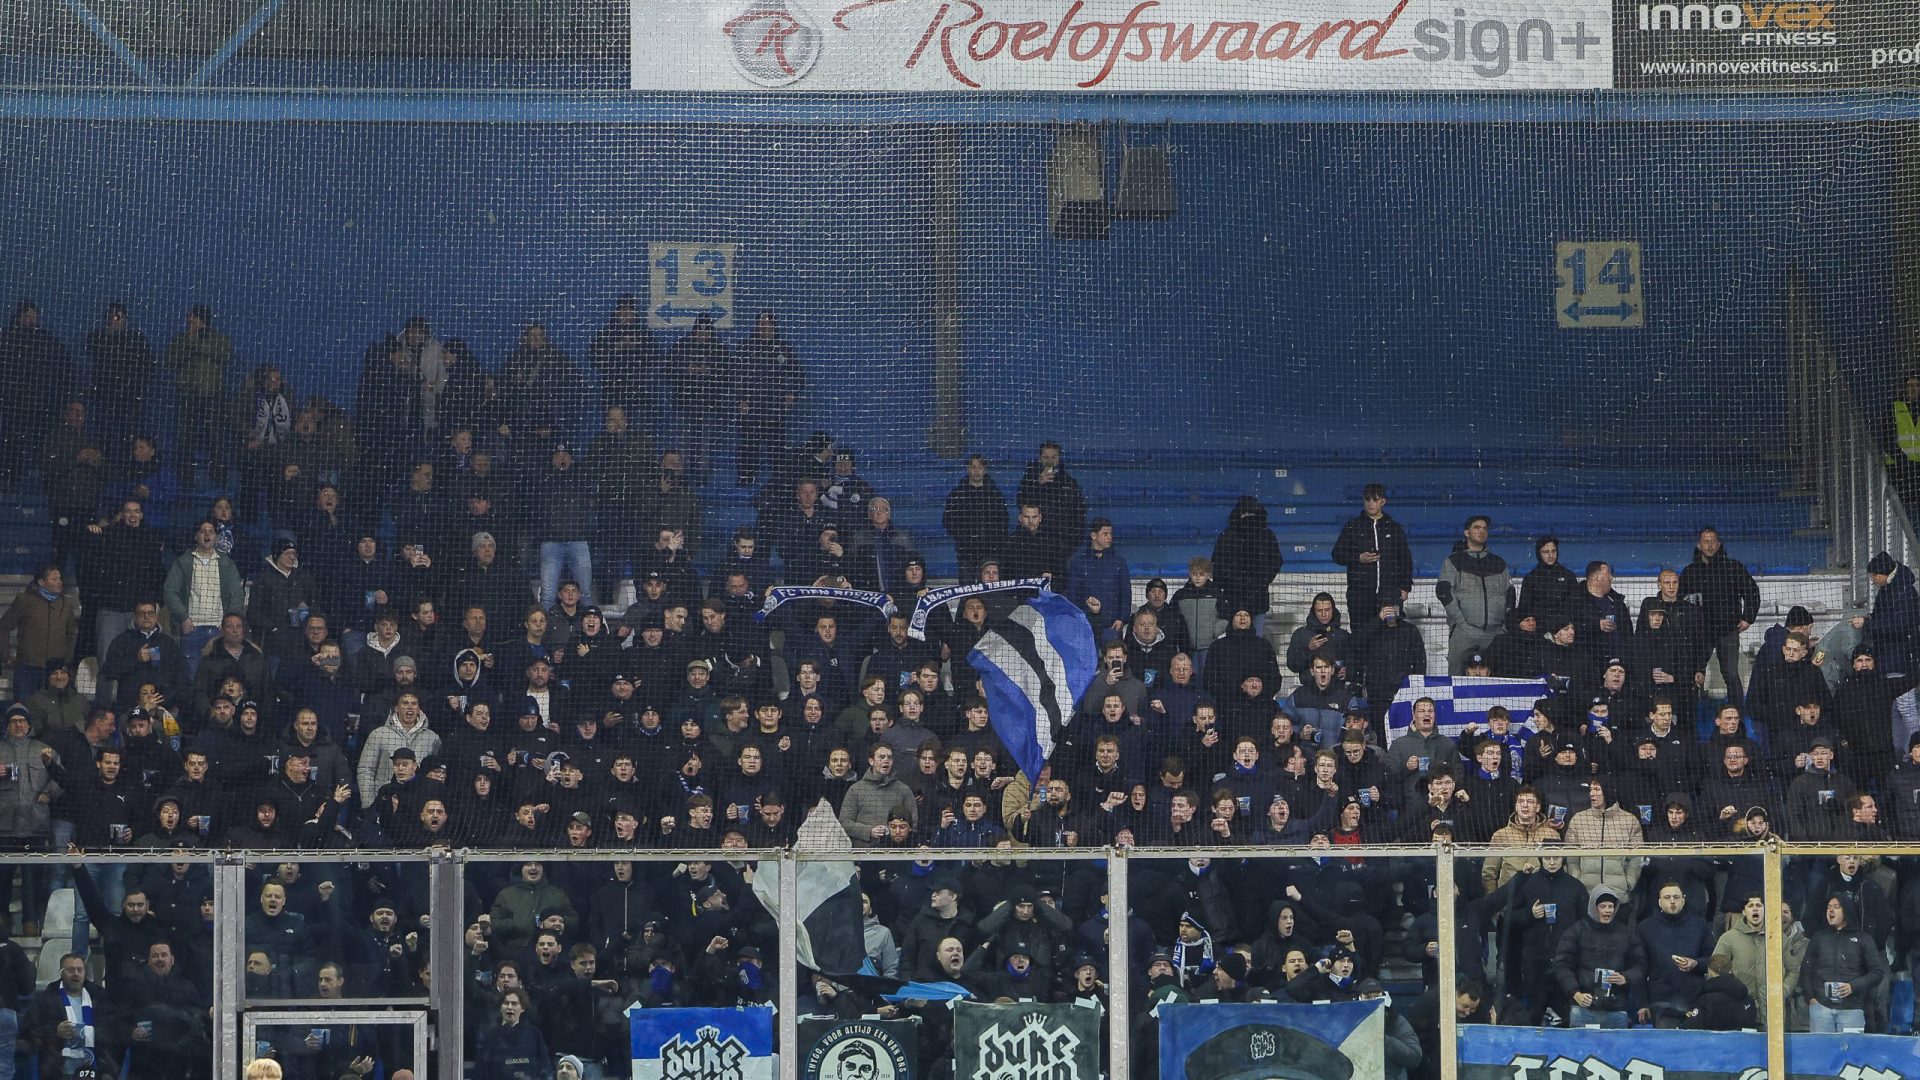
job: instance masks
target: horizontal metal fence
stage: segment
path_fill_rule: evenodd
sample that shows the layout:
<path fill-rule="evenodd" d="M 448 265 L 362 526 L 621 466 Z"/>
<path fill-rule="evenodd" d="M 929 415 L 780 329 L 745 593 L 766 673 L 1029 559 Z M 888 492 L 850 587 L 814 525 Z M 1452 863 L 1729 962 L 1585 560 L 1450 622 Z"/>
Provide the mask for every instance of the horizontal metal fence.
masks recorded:
<path fill-rule="evenodd" d="M 1192 848 L 916 849 L 843 851 L 710 849 L 706 850 L 465 850 L 318 852 L 312 850 L 103 856 L 8 855 L 0 863 L 107 866 L 142 863 L 188 863 L 211 868 L 214 901 L 214 1075 L 231 1075 L 244 1065 L 242 1031 L 248 1010 L 322 1007 L 314 999 L 246 999 L 244 979 L 248 868 L 289 862 L 310 865 L 348 861 L 427 864 L 430 877 L 430 952 L 438 957 L 464 957 L 463 897 L 467 868 L 487 863 L 628 861 L 654 863 L 776 861 L 781 865 L 778 969 L 778 1040 L 782 1080 L 798 1077 L 799 985 L 797 975 L 794 869 L 803 863 L 825 861 L 892 862 L 1014 859 L 1027 862 L 1105 862 L 1109 911 L 1130 911 L 1128 866 L 1142 859 L 1295 859 L 1317 856 L 1430 860 L 1438 926 L 1456 926 L 1456 860 L 1532 858 L 1548 852 L 1571 858 L 1740 857 L 1762 859 L 1764 894 L 1770 921 L 1783 908 L 1786 862 L 1797 857 L 1830 858 L 1842 854 L 1920 858 L 1920 844 L 1835 845 L 1770 842 L 1759 845 L 1641 845 L 1630 847 L 1531 847 L 1378 845 L 1335 849 L 1257 846 Z M 425 1002 L 432 1020 L 436 1078 L 460 1080 L 463 1071 L 464 977 L 457 969 L 437 973 Z M 1768 1075 L 1785 1076 L 1786 970 L 1774 923 L 1769 921 L 1767 957 Z M 1438 934 L 1441 1068 L 1442 1080 L 1456 1080 L 1458 1025 L 1451 1003 L 1459 986 L 1455 935 Z M 1107 934 L 1108 1011 L 1116 1019 L 1130 1016 L 1131 976 L 1146 960 L 1129 955 L 1129 934 Z M 1110 1023 L 1110 1080 L 1130 1080 L 1130 1024 Z M 346 1009 L 420 1007 L 421 999 L 358 999 L 337 1002 Z"/>

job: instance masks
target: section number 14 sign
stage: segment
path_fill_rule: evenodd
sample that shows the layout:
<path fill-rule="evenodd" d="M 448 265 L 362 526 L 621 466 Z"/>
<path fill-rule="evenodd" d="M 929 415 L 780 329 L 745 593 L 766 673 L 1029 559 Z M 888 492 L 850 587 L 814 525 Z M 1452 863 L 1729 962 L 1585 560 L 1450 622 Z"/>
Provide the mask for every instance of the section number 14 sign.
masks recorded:
<path fill-rule="evenodd" d="M 1556 243 L 1554 305 L 1557 324 L 1563 328 L 1630 329 L 1644 326 L 1643 276 L 1640 244 L 1635 241 L 1562 242 Z"/>

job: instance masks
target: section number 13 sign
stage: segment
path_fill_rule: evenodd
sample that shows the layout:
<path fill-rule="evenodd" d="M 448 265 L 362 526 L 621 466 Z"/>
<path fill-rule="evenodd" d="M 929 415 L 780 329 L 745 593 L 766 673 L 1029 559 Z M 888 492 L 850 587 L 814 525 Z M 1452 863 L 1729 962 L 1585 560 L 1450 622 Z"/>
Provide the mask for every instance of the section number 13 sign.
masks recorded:
<path fill-rule="evenodd" d="M 649 292 L 648 325 L 653 328 L 691 328 L 702 316 L 709 318 L 717 329 L 729 329 L 733 326 L 737 244 L 728 243 L 684 243 L 654 242 L 649 244 Z"/>

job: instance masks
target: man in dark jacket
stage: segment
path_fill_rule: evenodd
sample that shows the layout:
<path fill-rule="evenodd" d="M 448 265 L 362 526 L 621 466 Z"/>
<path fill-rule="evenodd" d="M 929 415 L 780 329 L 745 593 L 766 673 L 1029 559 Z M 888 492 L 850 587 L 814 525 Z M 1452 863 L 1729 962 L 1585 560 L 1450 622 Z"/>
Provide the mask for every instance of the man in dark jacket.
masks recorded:
<path fill-rule="evenodd" d="M 1562 938 L 1582 921 L 1576 914 L 1588 905 L 1587 887 L 1566 868 L 1565 857 L 1557 853 L 1540 856 L 1540 870 L 1521 875 L 1508 909 L 1503 960 L 1507 966 L 1509 995 L 1518 987 L 1518 997 L 1527 1010 L 1527 1020 L 1538 1023 L 1549 1008 L 1563 1016 L 1568 1011 L 1567 996 L 1552 975 L 1550 965 Z"/>
<path fill-rule="evenodd" d="M 573 454 L 564 444 L 554 448 L 549 461 L 549 467 L 540 474 L 538 496 L 539 518 L 534 524 L 540 559 L 541 586 L 540 603 L 549 609 L 555 604 L 563 577 L 577 582 L 583 595 L 593 596 L 592 569 L 588 540 L 590 534 L 589 521 L 592 505 L 591 479 L 585 471 L 576 469 Z"/>
<path fill-rule="evenodd" d="M 1831 716 L 1840 738 L 1840 749 L 1847 754 L 1853 770 L 1861 779 L 1877 779 L 1886 776 L 1895 763 L 1889 729 L 1896 699 L 1920 683 L 1920 671 L 1890 676 L 1879 670 L 1874 645 L 1863 642 L 1853 650 L 1850 673 L 1838 689 L 1832 705 Z M 1837 657 L 1826 662 L 1837 663 Z"/>
<path fill-rule="evenodd" d="M 1860 925 L 1859 908 L 1851 895 L 1838 892 L 1828 898 L 1822 910 L 1825 926 L 1811 933 L 1802 965 L 1799 984 L 1809 998 L 1809 1030 L 1814 1033 L 1865 1032 L 1867 1013 L 1878 991 L 1888 978 L 1888 967 L 1881 947 Z"/>
<path fill-rule="evenodd" d="M 1041 445 L 1037 458 L 1026 470 L 1017 491 L 1017 500 L 1020 506 L 1034 505 L 1041 509 L 1043 531 L 1056 550 L 1064 554 L 1070 551 L 1086 531 L 1087 501 L 1076 478 L 1064 466 L 1062 448 L 1058 442 L 1048 441 Z"/>
<path fill-rule="evenodd" d="M 1363 513 L 1350 519 L 1342 528 L 1332 551 L 1332 560 L 1347 569 L 1347 611 L 1358 625 L 1387 604 L 1398 606 L 1412 590 L 1413 564 L 1405 528 L 1384 512 L 1387 498 L 1383 484 L 1368 484 L 1363 493 Z"/>
<path fill-rule="evenodd" d="M 159 629 L 159 598 L 155 595 L 142 597 L 133 605 L 131 628 L 116 636 L 105 652 L 100 673 L 102 678 L 101 699 L 108 698 L 107 685 L 115 687 L 111 699 L 117 709 L 128 710 L 140 703 L 141 686 L 153 684 L 167 702 L 185 704 L 192 688 L 180 642 Z"/>
<path fill-rule="evenodd" d="M 1006 498 L 989 472 L 985 457 L 976 453 L 967 459 L 965 477 L 947 494 L 942 515 L 943 527 L 955 545 L 959 581 L 977 580 L 980 561 L 993 553 L 1008 531 L 1008 508 Z"/>
<path fill-rule="evenodd" d="M 1648 967 L 1647 1003 L 1639 1010 L 1639 1022 L 1652 1022 L 1659 1028 L 1681 1028 L 1705 985 L 1705 970 L 1716 943 L 1704 917 L 1686 910 L 1686 892 L 1678 882 L 1667 881 L 1658 888 L 1658 910 L 1640 924 L 1639 936 Z"/>
<path fill-rule="evenodd" d="M 1704 641 L 1717 659 L 1728 690 L 1728 701 L 1738 704 L 1743 700 L 1739 668 L 1741 650 L 1739 636 L 1757 618 L 1760 596 L 1758 586 L 1745 566 L 1727 554 L 1716 529 L 1707 526 L 1699 531 L 1693 560 L 1681 574 L 1680 593 L 1701 605 Z"/>
<path fill-rule="evenodd" d="M 1562 936 L 1552 961 L 1551 972 L 1573 1003 L 1569 1020 L 1569 1027 L 1627 1028 L 1630 1020 L 1627 1003 L 1629 989 L 1646 971 L 1646 951 L 1631 927 L 1616 919 L 1621 898 L 1610 886 L 1596 886 L 1586 919 Z"/>
<path fill-rule="evenodd" d="M 1890 674 L 1907 674 L 1912 663 L 1914 638 L 1920 633 L 1920 591 L 1916 591 L 1914 574 L 1911 568 L 1897 563 L 1888 553 L 1883 551 L 1873 556 L 1868 565 L 1869 577 L 1876 590 L 1872 612 L 1865 627 L 1871 635 L 1877 649 L 1882 668 Z"/>
<path fill-rule="evenodd" d="M 1408 675 L 1426 673 L 1426 649 L 1418 630 L 1403 618 L 1397 604 L 1389 602 L 1377 607 L 1378 618 L 1370 621 L 1355 635 L 1371 720 L 1384 743 L 1385 717 L 1394 696 Z"/>
<path fill-rule="evenodd" d="M 1338 668 L 1349 660 L 1352 634 L 1341 625 L 1341 614 L 1330 593 L 1321 592 L 1313 597 L 1307 617 L 1290 637 L 1285 660 L 1286 667 L 1304 681 L 1310 677 L 1311 660 L 1317 655 L 1326 655 Z"/>
<path fill-rule="evenodd" d="M 253 638 L 269 655 L 273 654 L 283 638 L 297 633 L 311 611 L 320 607 L 319 591 L 300 564 L 299 553 L 293 541 L 284 537 L 274 541 L 270 558 L 252 580 L 248 594 L 246 619 Z"/>
<path fill-rule="evenodd" d="M 117 1019 L 115 1001 L 110 1000 L 99 985 L 87 980 L 87 959 L 76 953 L 68 953 L 60 959 L 60 978 L 34 994 L 21 1024 L 21 1039 L 39 1054 L 39 1074 L 44 1077 L 70 1076 L 69 1063 L 76 1072 L 80 1064 L 92 1063 L 100 1076 L 118 1076 L 120 1047 L 112 1042 L 109 1028 Z"/>
<path fill-rule="evenodd" d="M 1254 495 L 1242 495 L 1231 510 L 1226 527 L 1216 540 L 1212 555 L 1215 582 L 1220 594 L 1224 614 L 1243 607 L 1255 615 L 1255 632 L 1264 635 L 1265 617 L 1271 605 L 1269 589 L 1284 563 L 1278 541 L 1269 525 L 1266 509 Z"/>

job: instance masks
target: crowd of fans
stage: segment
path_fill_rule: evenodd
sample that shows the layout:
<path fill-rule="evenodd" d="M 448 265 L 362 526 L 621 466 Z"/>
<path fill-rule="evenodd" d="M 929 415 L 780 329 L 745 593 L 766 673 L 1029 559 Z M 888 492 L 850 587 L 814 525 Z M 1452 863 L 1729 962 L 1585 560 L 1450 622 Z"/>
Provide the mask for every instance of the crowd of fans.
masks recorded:
<path fill-rule="evenodd" d="M 478 1078 L 626 1075 L 626 1005 L 756 1003 L 774 998 L 777 924 L 753 895 L 751 849 L 788 845 L 809 814 L 830 814 L 854 846 L 921 852 L 916 861 L 862 863 L 868 949 L 882 976 L 958 982 L 982 999 L 1102 996 L 1108 934 L 1124 932 L 1140 965 L 1125 1018 L 1150 1069 L 1153 1003 L 1178 998 L 1316 1001 L 1379 994 L 1395 963 L 1424 967 L 1426 991 L 1392 1009 L 1390 1061 L 1417 1076 L 1437 1068 L 1437 1009 L 1500 1022 L 1739 1027 L 1764 1006 L 1764 936 L 1788 948 L 1793 1024 L 1888 1029 L 1890 974 L 1920 930 L 1920 873 L 1854 854 L 1792 865 L 1789 912 L 1763 911 L 1756 858 L 1578 856 L 1578 848 L 1802 839 L 1852 845 L 1920 838 L 1920 715 L 1911 707 L 1920 601 L 1911 569 L 1875 559 L 1876 603 L 1825 630 L 1796 607 L 1744 670 L 1740 637 L 1760 619 L 1760 590 L 1713 530 L 1633 608 L 1600 560 L 1573 574 L 1550 536 L 1523 577 L 1488 548 L 1489 518 L 1469 517 L 1439 576 L 1448 673 L 1540 679 L 1548 689 L 1526 716 L 1497 709 L 1456 735 L 1440 732 L 1433 701 L 1415 702 L 1410 729 L 1389 739 L 1387 705 L 1429 652 L 1405 605 L 1415 583 L 1408 537 L 1373 484 L 1333 546 L 1347 589 L 1316 596 L 1285 639 L 1265 633 L 1282 554 L 1257 498 L 1242 498 L 1184 581 L 1135 584 L 1115 534 L 1054 443 L 1043 444 L 1008 499 L 983 457 L 970 458 L 941 515 L 963 581 L 1040 577 L 1084 609 L 1100 641 L 1099 672 L 1036 780 L 1014 768 L 965 655 L 1023 596 L 991 591 L 936 609 L 924 640 L 908 632 L 928 564 L 848 450 L 823 433 L 791 445 L 802 369 L 771 315 L 734 341 L 705 324 L 665 345 L 624 301 L 588 349 L 601 412 L 590 437 L 572 430 L 589 380 L 535 324 L 496 376 L 418 318 L 369 351 L 353 415 L 321 397 L 299 400 L 271 364 L 228 393 L 232 348 L 204 307 L 157 353 L 115 304 L 85 341 L 93 387 L 42 393 L 44 426 L 6 429 L 0 473 L 42 476 L 55 519 L 52 557 L 0 619 L 0 652 L 16 692 L 0 747 L 0 845 L 13 851 L 303 850 L 311 860 L 255 868 L 246 930 L 250 995 L 333 998 L 418 993 L 430 978 L 425 867 L 377 860 L 383 847 L 606 851 L 607 860 L 469 864 L 463 979 Z M 71 872 L 83 909 L 60 983 L 36 991 L 20 945 L 0 943 L 0 967 L 34 1003 L 18 1020 L 46 1075 L 94 1056 L 128 1063 L 130 1077 L 204 1076 L 212 911 L 204 867 L 160 864 Z M 1459 1000 L 1437 1003 L 1432 861 L 1367 857 L 1362 845 L 1446 840 L 1550 850 L 1461 863 Z M 346 1026 L 263 1044 L 295 1077 L 335 1078 L 410 1064 L 390 1032 Z M 937 1076 L 951 1012 L 809 973 L 810 1008 L 920 1016 Z M 1132 910 L 1111 926 L 1104 865 L 1045 859 L 1047 849 L 1107 846 L 1189 848 L 1185 858 L 1130 863 Z M 65 348 L 24 303 L 0 338 L 0 369 L 68 370 Z M 757 519 L 721 537 L 702 533 L 723 430 Z M 33 867 L 0 877 L 0 926 L 33 940 L 54 880 Z M 798 599 L 758 618 L 772 585 L 848 586 L 889 594 L 899 615 L 835 599 Z M 163 376 L 184 410 L 175 454 L 148 425 Z M 629 863 L 621 851 L 742 849 L 738 859 Z M 82 658 L 98 664 L 91 699 L 75 686 Z M 1275 848 L 1272 857 L 1210 856 L 1221 846 Z M 953 848 L 1002 849 L 989 860 L 942 857 Z M 89 976 L 90 926 L 105 977 Z"/>

